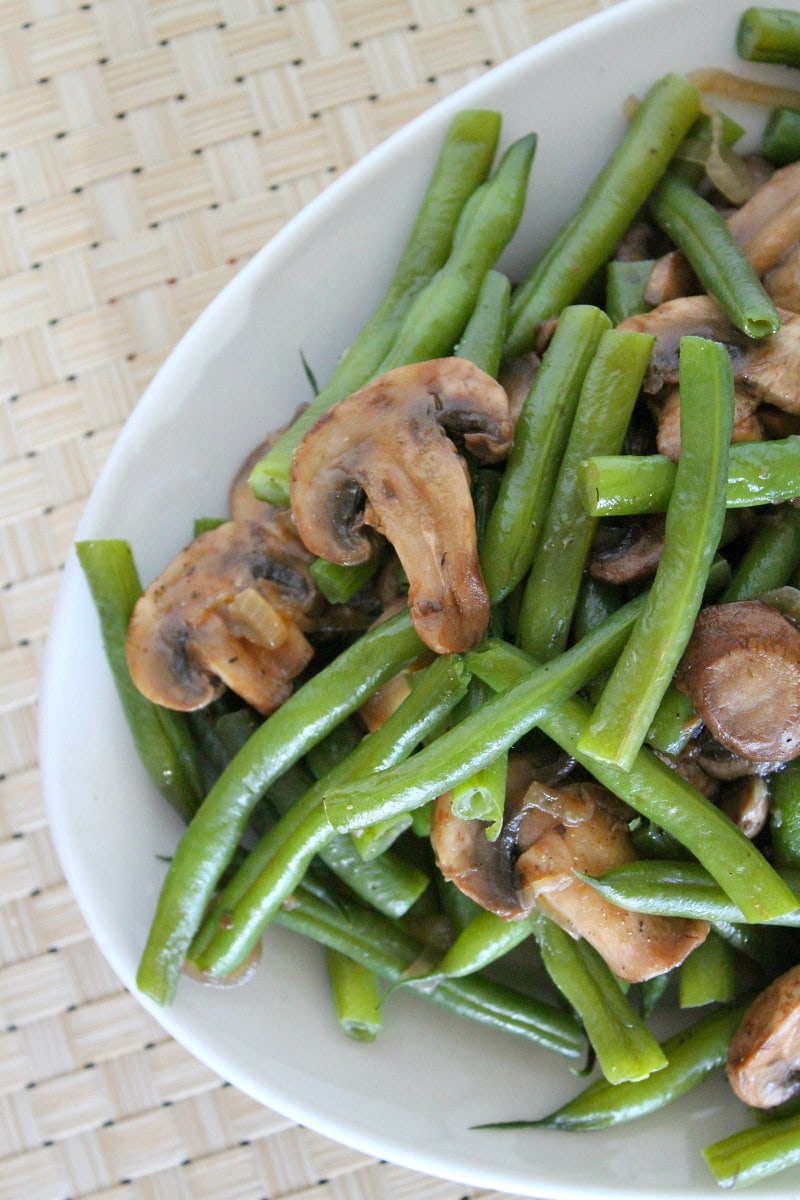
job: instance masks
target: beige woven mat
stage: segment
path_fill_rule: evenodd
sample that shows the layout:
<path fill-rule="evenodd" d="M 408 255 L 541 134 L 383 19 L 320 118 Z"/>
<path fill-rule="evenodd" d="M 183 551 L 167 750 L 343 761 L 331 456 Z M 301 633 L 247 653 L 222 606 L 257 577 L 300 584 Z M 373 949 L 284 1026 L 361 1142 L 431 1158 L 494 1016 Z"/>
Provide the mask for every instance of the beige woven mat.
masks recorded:
<path fill-rule="evenodd" d="M 49 837 L 37 774 L 36 677 L 60 572 L 83 503 L 124 420 L 180 334 L 247 259 L 327 183 L 401 124 L 498 61 L 613 0 L 98 0 L 0 0 L 2 103 L 0 114 L 0 733 L 0 1200 L 228 1200 L 335 1200 L 450 1200 L 487 1195 L 372 1160 L 298 1127 L 229 1087 L 170 1040 L 121 987 L 91 939 L 65 884 Z"/>

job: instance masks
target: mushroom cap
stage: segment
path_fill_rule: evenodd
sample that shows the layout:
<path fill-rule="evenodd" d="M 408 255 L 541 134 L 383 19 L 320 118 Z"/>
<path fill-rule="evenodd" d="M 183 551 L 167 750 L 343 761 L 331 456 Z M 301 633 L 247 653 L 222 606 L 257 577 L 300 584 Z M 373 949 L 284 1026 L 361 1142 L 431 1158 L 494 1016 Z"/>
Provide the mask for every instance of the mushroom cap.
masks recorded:
<path fill-rule="evenodd" d="M 788 761 L 800 754 L 800 631 L 771 605 L 754 600 L 707 606 L 698 615 L 692 635 L 674 677 L 676 684 L 688 697 L 717 742 L 735 754 L 752 761 Z"/>
<path fill-rule="evenodd" d="M 189 712 L 214 701 L 227 686 L 260 711 L 269 713 L 288 696 L 293 679 L 308 662 L 314 652 L 298 626 L 318 602 L 318 592 L 308 573 L 309 554 L 297 540 L 286 540 L 274 527 L 257 522 L 230 521 L 195 538 L 147 588 L 135 606 L 128 631 L 126 655 L 133 682 L 146 697 L 163 706 Z"/>
<path fill-rule="evenodd" d="M 726 1064 L 727 1077 L 736 1095 L 745 1103 L 757 1108 L 772 1108 L 789 1099 L 800 1090 L 800 964 L 778 977 L 756 999 L 744 1015 L 731 1041 Z"/>
<path fill-rule="evenodd" d="M 514 432 L 505 390 L 491 377 L 467 360 L 451 357 L 413 364 L 390 371 L 334 406 L 308 430 L 294 454 L 291 477 L 291 504 L 300 536 L 311 552 L 337 564 L 351 565 L 368 561 L 376 548 L 375 534 L 384 535 L 394 547 L 409 580 L 409 609 L 418 634 L 438 654 L 468 650 L 480 640 L 488 623 L 489 604 L 478 561 L 474 513 L 465 463 L 448 434 L 458 438 L 477 458 L 494 463 L 507 455 Z"/>

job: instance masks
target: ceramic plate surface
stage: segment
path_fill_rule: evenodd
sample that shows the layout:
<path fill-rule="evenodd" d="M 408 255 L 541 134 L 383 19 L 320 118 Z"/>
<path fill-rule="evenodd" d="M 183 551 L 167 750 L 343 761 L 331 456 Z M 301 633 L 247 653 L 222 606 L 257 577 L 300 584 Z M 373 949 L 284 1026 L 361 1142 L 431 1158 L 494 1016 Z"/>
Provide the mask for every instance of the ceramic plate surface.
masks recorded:
<path fill-rule="evenodd" d="M 223 512 L 229 479 L 246 453 L 308 397 L 300 350 L 322 380 L 376 303 L 404 241 L 446 127 L 460 107 L 493 107 L 504 113 L 504 144 L 533 128 L 540 135 L 525 219 L 501 265 L 517 278 L 570 212 L 624 130 L 623 102 L 665 72 L 715 64 L 759 76 L 776 74 L 736 62 L 732 48 L 739 0 L 629 0 L 514 58 L 446 100 L 374 151 L 298 216 L 229 285 L 182 340 L 137 406 L 118 440 L 86 509 L 78 537 L 127 537 L 145 581 L 155 576 L 187 539 L 193 517 Z M 730 1099 L 722 1081 L 711 1082 L 661 1114 L 615 1131 L 578 1135 L 536 1131 L 492 1132 L 471 1130 L 476 1123 L 540 1116 L 580 1087 L 563 1059 L 449 1016 L 417 996 L 396 995 L 387 1010 L 384 1034 L 371 1046 L 343 1039 L 332 1021 L 319 949 L 278 930 L 267 935 L 262 969 L 248 986 L 225 994 L 185 982 L 173 1007 L 154 1013 L 166 1030 L 222 1076 L 263 1103 L 340 1142 L 422 1172 L 521 1195 L 557 1198 L 696 1198 L 720 1195 L 700 1156 L 703 1145 L 749 1123 L 747 1114 Z M 148 784 L 131 745 L 101 649 L 95 614 L 74 555 L 66 566 L 48 645 L 42 692 L 41 751 L 49 818 L 68 880 L 97 943 L 130 990 L 168 857 L 180 835 L 180 824 Z M 751 1195 L 798 1196 L 796 1171 L 752 1189 Z"/>

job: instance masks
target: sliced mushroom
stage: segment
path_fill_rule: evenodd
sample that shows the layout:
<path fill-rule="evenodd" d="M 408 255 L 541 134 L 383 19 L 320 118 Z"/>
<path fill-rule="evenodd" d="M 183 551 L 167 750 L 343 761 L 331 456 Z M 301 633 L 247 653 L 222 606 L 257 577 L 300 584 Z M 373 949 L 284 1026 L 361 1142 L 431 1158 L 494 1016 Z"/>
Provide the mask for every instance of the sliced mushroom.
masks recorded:
<path fill-rule="evenodd" d="M 135 606 L 128 632 L 126 654 L 133 681 L 144 695 L 163 706 L 184 711 L 199 709 L 221 695 L 226 685 L 263 714 L 272 711 L 290 695 L 292 681 L 310 660 L 314 651 L 300 627 L 318 603 L 318 592 L 308 573 L 308 552 L 279 536 L 272 527 L 255 522 L 228 522 L 199 536 L 177 555 L 161 575 L 151 583 Z"/>
<path fill-rule="evenodd" d="M 678 387 L 666 389 L 655 403 L 658 424 L 657 437 L 657 451 L 677 463 L 680 456 L 680 400 Z M 764 438 L 758 413 L 759 405 L 758 399 L 738 386 L 735 390 L 734 420 L 731 438 L 732 443 L 759 441 Z"/>
<path fill-rule="evenodd" d="M 769 816 L 769 788 L 763 776 L 749 775 L 727 785 L 718 801 L 719 806 L 748 839 L 753 840 L 763 831 Z"/>
<path fill-rule="evenodd" d="M 648 313 L 629 318 L 620 324 L 619 328 L 638 330 L 654 334 L 657 339 L 644 385 L 645 392 L 655 395 L 667 384 L 677 384 L 680 340 L 687 333 L 709 338 L 724 344 L 730 354 L 735 382 L 760 402 L 769 403 L 788 412 L 800 412 L 800 316 L 779 309 L 781 328 L 770 337 L 759 341 L 750 340 L 732 325 L 710 297 L 692 296 L 669 301 Z"/>
<path fill-rule="evenodd" d="M 596 533 L 587 567 L 589 574 L 597 581 L 620 585 L 643 581 L 655 575 L 663 550 L 665 520 L 663 514 L 645 514 L 619 525 L 602 523 Z"/>
<path fill-rule="evenodd" d="M 788 761 L 800 754 L 800 631 L 773 607 L 758 600 L 708 606 L 699 613 L 695 627 L 675 676 L 676 685 L 689 697 L 695 709 L 718 742 L 733 753 L 755 761 Z"/>
<path fill-rule="evenodd" d="M 756 999 L 744 1015 L 731 1041 L 726 1064 L 727 1077 L 736 1095 L 746 1104 L 761 1109 L 773 1108 L 800 1092 L 800 965 L 793 967 L 775 980 Z"/>
<path fill-rule="evenodd" d="M 575 870 L 592 877 L 636 857 L 628 828 L 629 811 L 609 792 L 596 783 L 579 783 L 551 790 L 534 783 L 525 796 L 530 809 L 521 823 L 518 844 L 521 851 L 516 866 L 523 903 L 533 903 L 567 931 L 591 943 L 619 978 L 629 982 L 640 982 L 677 967 L 707 936 L 708 925 L 701 921 L 643 915 L 617 907 L 598 895 L 589 884 L 575 876 Z"/>
<path fill-rule="evenodd" d="M 512 420 L 515 427 L 522 408 L 541 364 L 541 358 L 534 352 L 529 353 L 512 358 L 503 364 L 499 377 L 499 382 L 506 392 Z"/>
<path fill-rule="evenodd" d="M 576 783 L 550 788 L 534 780 L 521 796 L 508 801 L 502 831 L 494 843 L 487 840 L 484 822 L 459 819 L 453 815 L 448 795 L 439 798 L 435 805 L 431 840 L 442 874 L 479 904 L 509 920 L 520 919 L 537 907 L 576 937 L 583 937 L 598 950 L 618 977 L 632 982 L 644 980 L 677 966 L 706 936 L 709 928 L 704 922 L 633 914 L 608 902 L 574 872 L 597 876 L 611 867 L 636 858 L 627 825 L 629 810 L 597 783 Z"/>
<path fill-rule="evenodd" d="M 469 361 L 453 357 L 410 365 L 388 372 L 328 411 L 308 431 L 295 452 L 291 480 L 291 502 L 300 535 L 311 552 L 343 566 L 368 561 L 375 549 L 375 533 L 383 534 L 394 547 L 409 580 L 409 609 L 419 636 L 435 652 L 466 651 L 479 641 L 488 624 L 489 606 L 477 556 L 475 520 L 465 463 L 447 433 L 459 438 L 476 457 L 493 463 L 506 456 L 514 433 L 505 392 L 497 382 Z"/>

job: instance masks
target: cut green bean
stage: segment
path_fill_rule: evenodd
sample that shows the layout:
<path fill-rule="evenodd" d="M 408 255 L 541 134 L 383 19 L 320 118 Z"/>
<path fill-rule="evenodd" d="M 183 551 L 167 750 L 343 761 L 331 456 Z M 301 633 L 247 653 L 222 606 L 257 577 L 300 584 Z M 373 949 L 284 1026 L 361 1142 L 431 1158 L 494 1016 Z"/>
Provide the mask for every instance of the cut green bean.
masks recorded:
<path fill-rule="evenodd" d="M 490 910 L 480 909 L 460 931 L 452 944 L 431 973 L 435 977 L 459 978 L 482 970 L 517 947 L 531 936 L 532 930 L 529 922 L 525 920 L 508 920 L 499 916 Z"/>
<path fill-rule="evenodd" d="M 517 643 L 534 657 L 545 662 L 565 648 L 584 571 L 597 521 L 583 510 L 576 484 L 579 465 L 588 455 L 620 452 L 655 341 L 653 335 L 613 329 L 603 333 L 585 376 L 569 436 L 560 464 L 525 588 L 517 624 Z"/>
<path fill-rule="evenodd" d="M 661 455 L 641 456 L 622 455 L 618 456 L 598 456 L 587 459 L 580 468 L 578 483 L 586 512 L 598 516 L 620 516 L 651 512 L 666 512 L 674 485 L 678 465 Z M 732 509 L 780 503 L 797 498 L 800 493 L 800 436 L 794 435 L 782 440 L 733 444 L 730 448 L 726 490 L 726 505 Z"/>
<path fill-rule="evenodd" d="M 734 325 L 752 339 L 764 339 L 780 329 L 780 317 L 752 264 L 734 238 L 720 213 L 676 170 L 667 173 L 650 198 L 650 209 L 658 225 L 683 252 L 706 291 Z"/>
<path fill-rule="evenodd" d="M 362 564 L 344 566 L 321 559 L 316 559 L 309 568 L 310 574 L 325 599 L 332 604 L 346 604 L 372 579 L 382 562 L 381 556 L 377 555 L 368 561 Z"/>
<path fill-rule="evenodd" d="M 525 203 L 529 175 L 536 147 L 536 135 L 530 134 L 515 141 L 505 152 L 493 174 L 471 196 L 459 220 L 449 258 L 414 300 L 376 374 L 382 374 L 397 367 L 450 354 L 462 336 L 477 302 L 484 279 L 517 229 Z"/>
<path fill-rule="evenodd" d="M 488 524 L 481 552 L 481 563 L 485 582 L 491 601 L 495 604 L 509 594 L 523 578 L 533 559 L 586 372 L 602 335 L 610 326 L 609 318 L 598 308 L 587 305 L 573 305 L 563 311 L 522 408 L 515 430 L 514 441 L 500 485 L 499 494 Z"/>
<path fill-rule="evenodd" d="M 703 1155 L 713 1176 L 722 1187 L 733 1188 L 749 1186 L 800 1163 L 800 1116 L 793 1116 L 762 1123 L 735 1133 L 704 1148 Z"/>
<path fill-rule="evenodd" d="M 800 509 L 785 505 L 774 512 L 767 513 L 751 537 L 746 550 L 737 564 L 730 583 L 720 598 L 720 602 L 725 603 L 753 599 L 765 592 L 782 587 L 787 583 L 800 564 Z"/>
<path fill-rule="evenodd" d="M 325 805 L 333 826 L 342 833 L 404 812 L 415 811 L 495 759 L 535 725 L 540 718 L 614 662 L 644 601 L 637 597 L 618 610 L 608 621 L 550 664 L 536 665 L 527 655 L 502 642 L 490 640 L 467 656 L 468 669 L 496 690 L 505 687 L 510 674 L 516 685 L 503 695 L 496 696 L 418 752 L 410 760 L 371 779 L 368 785 L 356 782 L 347 787 L 333 788 L 325 795 Z"/>
<path fill-rule="evenodd" d="M 594 1130 L 613 1127 L 657 1112 L 692 1089 L 724 1065 L 731 1038 L 744 1012 L 744 1006 L 719 1009 L 667 1040 L 662 1046 L 668 1064 L 663 1069 L 643 1080 L 613 1085 L 602 1079 L 594 1081 L 579 1095 L 549 1115 L 540 1119 L 506 1122 L 494 1128 L 517 1128 L 534 1127 L 564 1130 Z"/>
<path fill-rule="evenodd" d="M 770 833 L 776 861 L 779 867 L 800 867 L 800 761 L 796 760 L 789 763 L 772 778 L 770 785 Z"/>
<path fill-rule="evenodd" d="M 800 160 L 800 110 L 778 107 L 772 111 L 764 127 L 761 146 L 762 152 L 776 167 L 785 166 Z"/>
<path fill-rule="evenodd" d="M 206 789 L 197 747 L 185 714 L 171 711 L 153 703 L 140 693 L 132 681 L 125 656 L 127 631 L 133 609 L 142 592 L 130 545 L 121 539 L 97 539 L 77 542 L 76 551 L 96 608 L 105 653 L 119 698 L 136 748 L 146 772 L 158 790 L 185 821 L 193 816 L 204 796 Z"/>
<path fill-rule="evenodd" d="M 739 906 L 734 903 L 708 870 L 697 862 L 683 861 L 638 860 L 611 869 L 598 877 L 580 876 L 611 903 L 633 911 L 656 915 L 702 920 L 715 924 L 723 922 L 740 923 L 747 919 Z M 782 927 L 800 927 L 800 899 L 795 899 L 795 907 L 777 916 L 769 923 Z M 800 897 L 800 870 L 782 869 L 779 876 L 792 894 Z"/>
<path fill-rule="evenodd" d="M 447 133 L 432 176 L 408 240 L 382 300 L 342 358 L 326 386 L 254 468 L 249 480 L 256 497 L 278 505 L 288 503 L 291 458 L 304 433 L 325 410 L 369 381 L 386 356 L 406 314 L 418 294 L 449 257 L 458 220 L 466 202 L 489 174 L 499 138 L 501 119 L 497 112 L 467 109 L 455 116 Z"/>
<path fill-rule="evenodd" d="M 482 820 L 487 822 L 486 836 L 492 841 L 499 835 L 502 825 L 505 805 L 508 757 L 504 750 L 493 760 L 465 779 L 456 784 L 450 789 L 451 809 L 455 816 L 467 820 Z M 474 677 L 470 682 L 469 690 L 454 716 L 458 720 L 480 709 L 492 693 L 490 688 L 480 680 Z"/>
<path fill-rule="evenodd" d="M 347 848 L 337 849 L 333 830 L 321 801 L 331 785 L 361 779 L 384 771 L 410 754 L 430 729 L 441 722 L 443 714 L 451 710 L 466 692 L 467 674 L 462 660 L 455 656 L 440 656 L 426 669 L 425 676 L 383 725 L 365 737 L 356 749 L 327 775 L 317 782 L 259 842 L 218 898 L 188 953 L 201 969 L 213 975 L 225 976 L 247 957 L 267 923 L 300 880 L 317 853 L 334 868 L 329 856 L 333 845 L 335 855 L 347 855 Z M 369 880 L 379 862 L 365 863 L 355 847 L 350 848 L 350 869 L 358 868 Z"/>
<path fill-rule="evenodd" d="M 679 969 L 679 1003 L 681 1008 L 699 1007 L 714 1003 L 732 1003 L 735 997 L 735 955 L 731 946 L 712 929 L 702 943 L 688 956 Z"/>
<path fill-rule="evenodd" d="M 634 1010 L 616 978 L 598 952 L 583 939 L 576 939 L 538 911 L 530 919 L 545 968 L 558 989 L 570 1003 L 580 1018 L 604 1076 L 611 1083 L 617 1085 L 634 1080 L 644 1079 L 665 1067 L 668 1059 L 642 1019 Z"/>
<path fill-rule="evenodd" d="M 736 49 L 741 58 L 750 61 L 775 63 L 798 67 L 800 63 L 800 15 L 797 11 L 778 7 L 752 6 L 745 10 L 740 16 L 736 37 Z"/>
<path fill-rule="evenodd" d="M 725 485 L 734 407 L 733 379 L 729 355 L 720 344 L 697 337 L 684 337 L 681 342 L 680 363 L 681 411 L 681 455 L 666 520 L 663 552 L 647 602 L 597 704 L 580 746 L 583 755 L 629 768 L 642 744 L 693 628 L 702 601 L 710 565 L 718 547 L 725 516 Z"/>
<path fill-rule="evenodd" d="M 608 263 L 606 270 L 606 297 L 605 308 L 614 326 L 631 317 L 642 314 L 650 310 L 652 306 L 645 300 L 645 293 L 654 260 L 614 260 Z"/>
<path fill-rule="evenodd" d="M 583 201 L 514 294 L 510 306 L 506 351 L 507 356 L 526 352 L 534 347 L 538 323 L 559 314 L 580 295 L 583 289 L 611 257 L 622 236 L 667 167 L 669 161 L 700 114 L 701 99 L 696 87 L 682 76 L 670 74 L 657 81 L 640 104 L 622 140 L 592 184 Z"/>
<path fill-rule="evenodd" d="M 408 972 L 423 952 L 423 946 L 400 925 L 364 907 L 350 903 L 331 905 L 311 895 L 305 885 L 301 885 L 276 916 L 279 923 L 326 946 L 332 946 L 369 969 L 391 984 L 406 982 Z M 459 979 L 445 979 L 432 988 L 422 987 L 418 995 L 460 1016 L 468 1017 L 492 1028 L 515 1035 L 568 1058 L 577 1059 L 583 1054 L 584 1040 L 578 1023 L 571 1014 L 531 995 L 522 993 L 482 976 L 472 975 Z"/>
<path fill-rule="evenodd" d="M 271 715 L 225 769 L 198 810 L 175 851 L 163 885 L 136 978 L 140 990 L 161 1005 L 170 1003 L 174 996 L 187 950 L 200 924 L 222 874 L 239 846 L 250 816 L 266 788 L 342 720 L 355 711 L 367 696 L 421 653 L 422 645 L 406 612 L 375 627 L 301 687 Z"/>
<path fill-rule="evenodd" d="M 510 282 L 506 276 L 495 270 L 488 270 L 479 290 L 475 305 L 460 340 L 453 351 L 455 355 L 473 362 L 488 374 L 496 378 L 499 370 L 504 342 L 511 289 Z"/>
<path fill-rule="evenodd" d="M 357 1041 L 364 1042 L 373 1042 L 382 1029 L 381 995 L 375 974 L 366 967 L 333 948 L 326 949 L 326 962 L 334 1010 L 338 1024 L 346 1035 Z"/>

